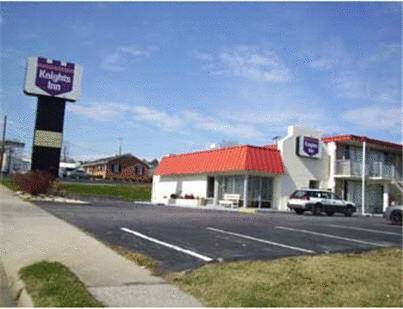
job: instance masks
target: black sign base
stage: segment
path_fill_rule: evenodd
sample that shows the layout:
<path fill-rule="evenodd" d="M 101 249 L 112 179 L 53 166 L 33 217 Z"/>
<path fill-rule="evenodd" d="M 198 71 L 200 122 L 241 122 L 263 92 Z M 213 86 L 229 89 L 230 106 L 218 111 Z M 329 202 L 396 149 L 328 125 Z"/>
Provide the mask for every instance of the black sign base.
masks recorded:
<path fill-rule="evenodd" d="M 65 100 L 63 99 L 51 97 L 39 96 L 37 108 L 35 128 L 35 137 L 38 130 L 49 134 L 56 133 L 63 134 L 63 129 L 65 106 Z M 49 141 L 45 141 L 46 146 L 43 145 L 44 141 L 40 142 L 34 137 L 34 140 L 32 154 L 31 170 L 33 171 L 40 170 L 49 172 L 56 178 L 58 177 L 59 165 L 60 161 L 61 145 L 54 145 Z"/>

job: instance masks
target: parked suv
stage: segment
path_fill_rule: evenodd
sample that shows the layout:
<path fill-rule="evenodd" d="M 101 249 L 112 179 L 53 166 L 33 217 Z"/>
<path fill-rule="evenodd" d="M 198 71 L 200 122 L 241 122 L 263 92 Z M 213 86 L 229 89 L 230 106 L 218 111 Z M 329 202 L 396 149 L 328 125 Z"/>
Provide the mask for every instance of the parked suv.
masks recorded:
<path fill-rule="evenodd" d="M 347 216 L 351 216 L 356 210 L 355 204 L 351 202 L 344 200 L 340 198 L 335 194 L 331 192 L 322 190 L 314 189 L 304 189 L 300 190 L 296 190 L 290 197 L 287 206 L 298 214 L 302 214 L 306 211 L 311 211 L 314 215 L 318 215 L 324 212 L 329 216 L 332 216 L 335 212 L 343 213 Z"/>

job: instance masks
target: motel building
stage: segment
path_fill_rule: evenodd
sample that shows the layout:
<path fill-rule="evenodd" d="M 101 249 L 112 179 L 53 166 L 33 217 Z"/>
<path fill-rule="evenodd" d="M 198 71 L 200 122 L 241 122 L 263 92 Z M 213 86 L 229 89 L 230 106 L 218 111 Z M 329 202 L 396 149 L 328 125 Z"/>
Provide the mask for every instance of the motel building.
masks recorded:
<path fill-rule="evenodd" d="M 403 182 L 402 177 L 402 145 L 385 141 L 373 139 L 364 136 L 346 135 L 323 137 L 321 131 L 295 126 L 290 126 L 286 137 L 278 141 L 277 145 L 258 146 L 244 145 L 200 151 L 163 157 L 153 176 L 152 203 L 194 206 L 201 206 L 262 208 L 284 211 L 288 211 L 287 204 L 288 198 L 295 190 L 303 188 L 317 188 L 332 191 L 342 198 L 355 203 L 359 214 L 371 214 L 382 213 L 387 206 L 402 203 Z"/>

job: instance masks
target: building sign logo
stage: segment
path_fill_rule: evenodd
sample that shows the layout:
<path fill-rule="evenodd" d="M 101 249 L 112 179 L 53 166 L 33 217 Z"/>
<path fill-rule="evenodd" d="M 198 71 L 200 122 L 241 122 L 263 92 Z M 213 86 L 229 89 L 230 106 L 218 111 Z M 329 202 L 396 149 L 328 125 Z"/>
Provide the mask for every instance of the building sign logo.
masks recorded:
<path fill-rule="evenodd" d="M 306 137 L 304 137 L 303 142 L 303 148 L 304 152 L 310 156 L 313 156 L 318 154 L 319 150 L 319 140 L 314 138 Z"/>
<path fill-rule="evenodd" d="M 299 143 L 298 151 L 298 155 L 301 156 L 312 158 L 319 158 L 321 157 L 320 140 L 316 138 L 302 136 L 298 138 L 298 145 Z"/>
<path fill-rule="evenodd" d="M 45 58 L 39 57 L 37 63 L 37 69 L 35 81 L 35 85 L 49 94 L 53 96 L 72 91 L 73 87 L 74 69 L 74 64 L 70 63 L 66 63 L 64 66 L 60 61 L 53 61 L 49 64 Z"/>
<path fill-rule="evenodd" d="M 28 59 L 25 83 L 24 91 L 26 94 L 38 96 L 39 95 L 56 97 L 71 101 L 75 101 L 79 98 L 81 90 L 81 85 L 82 67 L 76 64 L 49 59 L 42 57 L 29 57 Z"/>

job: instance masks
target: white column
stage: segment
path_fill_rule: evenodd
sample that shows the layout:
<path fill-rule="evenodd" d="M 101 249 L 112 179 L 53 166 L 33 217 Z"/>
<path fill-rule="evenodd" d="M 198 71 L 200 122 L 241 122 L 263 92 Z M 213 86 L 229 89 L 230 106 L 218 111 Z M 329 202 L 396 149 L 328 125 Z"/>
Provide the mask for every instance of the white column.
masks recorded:
<path fill-rule="evenodd" d="M 243 207 L 246 208 L 248 203 L 248 184 L 249 176 L 247 175 L 246 174 L 244 180 L 244 184 L 243 201 Z"/>
<path fill-rule="evenodd" d="M 258 200 L 259 198 L 258 204 L 258 208 L 261 208 L 262 202 L 262 177 L 259 177 L 259 193 Z"/>
<path fill-rule="evenodd" d="M 363 143 L 362 162 L 362 195 L 361 210 L 361 214 L 364 215 L 365 213 L 365 186 L 366 168 L 366 142 L 364 139 Z"/>
<path fill-rule="evenodd" d="M 386 182 L 383 186 L 383 211 L 387 210 L 386 209 L 389 205 L 389 184 L 387 183 Z"/>
<path fill-rule="evenodd" d="M 219 185 L 218 176 L 215 176 L 214 179 L 214 190 L 213 205 L 216 206 L 218 205 L 218 201 Z"/>

